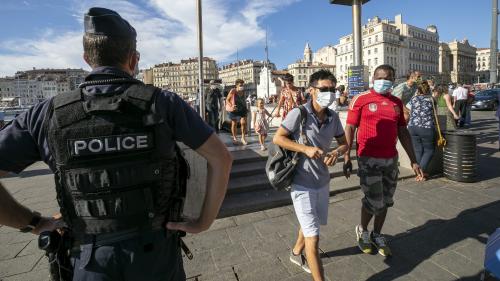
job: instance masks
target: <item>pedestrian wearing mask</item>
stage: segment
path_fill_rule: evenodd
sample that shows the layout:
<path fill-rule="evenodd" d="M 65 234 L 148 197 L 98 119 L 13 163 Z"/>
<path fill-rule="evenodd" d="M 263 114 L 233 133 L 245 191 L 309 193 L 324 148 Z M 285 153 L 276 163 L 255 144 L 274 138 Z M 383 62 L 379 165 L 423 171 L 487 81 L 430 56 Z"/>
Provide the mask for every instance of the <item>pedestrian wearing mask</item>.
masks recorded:
<path fill-rule="evenodd" d="M 334 102 L 335 94 L 336 79 L 330 71 L 320 70 L 310 76 L 309 89 L 311 96 L 311 101 L 290 111 L 272 141 L 283 148 L 301 153 L 296 169 L 291 188 L 291 195 L 296 215 L 300 225 L 297 241 L 291 252 L 290 261 L 299 266 L 305 271 L 312 274 L 313 280 L 318 281 L 324 280 L 323 268 L 319 256 L 319 243 L 320 225 L 326 225 L 328 213 L 330 175 L 327 167 L 334 165 L 339 155 L 345 153 L 347 148 L 343 129 L 338 115 L 327 107 Z M 333 138 L 337 140 L 339 146 L 331 152 L 330 148 Z M 305 122 L 302 129 L 302 118 L 305 114 Z M 306 139 L 299 139 L 302 131 Z M 290 139 L 292 137 L 300 142 L 296 142 Z"/>
<path fill-rule="evenodd" d="M 235 82 L 235 88 L 231 89 L 231 90 L 226 98 L 226 111 L 228 112 L 228 116 L 231 121 L 231 131 L 233 139 L 233 144 L 238 144 L 237 135 L 237 124 L 240 123 L 241 135 L 241 142 L 243 145 L 247 145 L 247 142 L 245 138 L 246 134 L 247 116 L 248 111 L 247 109 L 245 96 L 244 91 L 244 81 L 241 79 L 237 79 Z"/>
<path fill-rule="evenodd" d="M 422 170 L 416 160 L 409 132 L 406 127 L 403 110 L 403 105 L 400 99 L 392 95 L 391 91 L 395 78 L 395 69 L 389 65 L 381 65 L 376 68 L 373 75 L 373 88 L 367 92 L 355 96 L 350 104 L 345 129 L 348 146 L 351 149 L 357 131 L 358 175 L 360 179 L 360 185 L 364 194 L 361 211 L 361 224 L 356 226 L 355 231 L 358 245 L 363 253 L 372 253 L 372 245 L 377 249 L 378 253 L 384 256 L 390 256 L 392 253 L 382 232 L 388 208 L 394 204 L 393 198 L 397 184 L 398 174 L 398 153 L 396 146 L 398 138 L 409 157 L 413 169 L 419 180 L 423 175 Z M 349 178 L 352 167 L 350 157 L 350 150 L 345 154 L 344 175 Z M 373 232 L 369 233 L 368 224 L 375 217 Z"/>
<path fill-rule="evenodd" d="M 222 107 L 222 95 L 219 89 L 216 85 L 214 80 L 210 80 L 210 87 L 205 99 L 207 115 L 208 119 L 208 124 L 214 129 L 217 134 L 219 133 L 219 114 Z"/>
<path fill-rule="evenodd" d="M 305 99 L 303 94 L 301 90 L 294 86 L 294 78 L 291 74 L 287 74 L 282 78 L 281 78 L 283 86 L 281 90 L 279 102 L 277 106 L 276 111 L 274 115 L 276 117 L 280 117 L 280 112 L 282 106 L 283 108 L 283 119 L 285 119 L 289 111 L 296 107 L 305 103 Z"/>
<path fill-rule="evenodd" d="M 426 81 L 424 81 L 417 86 L 417 95 L 414 96 L 406 106 L 410 112 L 410 119 L 408 125 L 408 129 L 411 136 L 414 150 L 416 155 L 416 159 L 421 168 L 424 172 L 424 178 L 421 179 L 424 180 L 428 179 L 427 167 L 433 157 L 435 149 L 435 132 L 436 130 L 434 114 L 434 100 L 431 95 L 430 91 L 430 87 Z"/>
<path fill-rule="evenodd" d="M 407 104 L 410 100 L 415 94 L 417 89 L 417 83 L 421 78 L 421 74 L 417 71 L 412 71 L 407 76 L 407 81 L 400 84 L 396 86 L 392 92 L 392 96 L 393 95 L 397 97 L 402 101 L 403 105 Z M 409 111 L 404 107 L 404 118 L 407 123 L 409 119 Z"/>

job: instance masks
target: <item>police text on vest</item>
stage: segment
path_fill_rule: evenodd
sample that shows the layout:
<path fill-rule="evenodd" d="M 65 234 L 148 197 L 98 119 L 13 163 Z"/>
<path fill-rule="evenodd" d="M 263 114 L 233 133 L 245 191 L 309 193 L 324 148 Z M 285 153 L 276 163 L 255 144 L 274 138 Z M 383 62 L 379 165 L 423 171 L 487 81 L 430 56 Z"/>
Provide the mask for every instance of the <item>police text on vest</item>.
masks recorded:
<path fill-rule="evenodd" d="M 79 156 L 92 155 L 105 154 L 117 152 L 130 152 L 132 151 L 148 149 L 152 147 L 152 143 L 151 136 L 147 134 L 138 134 L 136 135 L 119 135 L 99 137 L 71 140 L 69 142 L 72 156 Z"/>

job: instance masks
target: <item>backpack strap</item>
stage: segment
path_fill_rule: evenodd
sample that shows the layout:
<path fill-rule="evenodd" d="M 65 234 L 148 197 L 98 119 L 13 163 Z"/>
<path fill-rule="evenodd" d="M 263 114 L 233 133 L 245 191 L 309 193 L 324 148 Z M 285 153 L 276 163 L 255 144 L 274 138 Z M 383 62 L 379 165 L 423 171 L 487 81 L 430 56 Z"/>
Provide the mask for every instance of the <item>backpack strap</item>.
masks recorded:
<path fill-rule="evenodd" d="M 304 128 L 307 120 L 307 117 L 308 113 L 306 107 L 302 105 L 301 105 L 298 107 L 300 111 L 300 120 L 301 118 L 300 127 L 300 138 L 302 138 L 304 145 L 308 145 L 309 142 L 305 133 L 305 132 Z"/>

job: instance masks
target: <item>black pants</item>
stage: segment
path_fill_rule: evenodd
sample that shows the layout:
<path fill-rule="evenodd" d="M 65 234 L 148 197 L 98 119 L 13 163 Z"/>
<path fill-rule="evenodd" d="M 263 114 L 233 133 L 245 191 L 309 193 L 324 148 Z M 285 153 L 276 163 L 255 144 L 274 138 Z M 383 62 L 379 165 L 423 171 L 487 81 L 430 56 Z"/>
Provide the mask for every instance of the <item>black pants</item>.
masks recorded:
<path fill-rule="evenodd" d="M 82 264 L 85 258 L 85 253 L 81 252 L 72 255 L 72 262 L 74 266 L 74 270 L 73 281 L 134 281 L 138 280 L 145 281 L 184 281 L 186 280 L 178 237 L 173 235 L 166 239 L 164 230 L 156 232 L 104 246 L 94 247 L 87 265 L 82 268 Z"/>
<path fill-rule="evenodd" d="M 435 128 L 426 129 L 428 128 L 412 127 L 408 127 L 411 136 L 417 162 L 424 172 L 427 167 L 433 156 L 435 148 Z"/>
<path fill-rule="evenodd" d="M 207 109 L 208 120 L 208 124 L 217 132 L 215 133 L 219 133 L 219 112 L 214 110 L 209 111 Z"/>
<path fill-rule="evenodd" d="M 467 109 L 467 100 L 457 100 L 455 103 L 455 113 L 456 111 L 459 115 L 458 125 L 458 127 L 463 127 L 466 119 Z"/>

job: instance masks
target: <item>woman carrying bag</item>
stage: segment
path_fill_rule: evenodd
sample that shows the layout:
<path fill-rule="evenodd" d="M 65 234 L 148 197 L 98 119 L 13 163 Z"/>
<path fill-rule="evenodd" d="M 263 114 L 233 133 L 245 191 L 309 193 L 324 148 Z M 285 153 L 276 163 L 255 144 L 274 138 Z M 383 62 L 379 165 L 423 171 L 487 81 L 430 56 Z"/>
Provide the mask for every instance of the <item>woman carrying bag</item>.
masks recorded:
<path fill-rule="evenodd" d="M 435 125 L 433 109 L 434 107 L 434 101 L 431 95 L 430 88 L 426 80 L 418 85 L 416 94 L 406 106 L 410 111 L 410 116 L 408 126 L 416 156 L 416 160 L 424 172 L 424 177 L 420 179 L 425 181 L 428 177 L 427 168 L 434 154 L 435 146 Z"/>
<path fill-rule="evenodd" d="M 248 114 L 244 93 L 244 81 L 240 79 L 235 81 L 235 88 L 231 89 L 226 99 L 226 110 L 228 113 L 228 117 L 231 121 L 231 131 L 233 139 L 233 144 L 238 144 L 237 136 L 237 127 L 238 121 L 240 124 L 242 137 L 241 138 L 241 143 L 245 145 L 248 143 L 245 139 L 247 112 Z"/>

